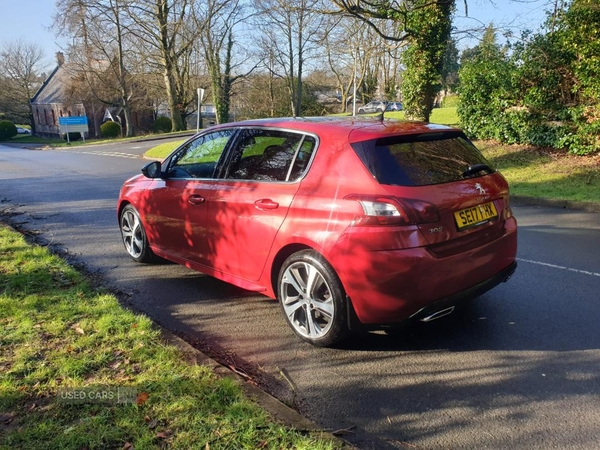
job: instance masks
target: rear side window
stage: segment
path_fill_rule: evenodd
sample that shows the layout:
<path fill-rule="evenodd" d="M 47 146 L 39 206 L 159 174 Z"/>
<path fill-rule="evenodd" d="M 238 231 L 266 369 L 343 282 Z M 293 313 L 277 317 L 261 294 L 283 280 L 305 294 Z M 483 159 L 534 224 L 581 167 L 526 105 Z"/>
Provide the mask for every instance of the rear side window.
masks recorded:
<path fill-rule="evenodd" d="M 315 139 L 308 135 L 277 130 L 259 129 L 243 129 L 232 151 L 232 160 L 225 177 L 229 179 L 267 181 L 295 181 L 303 175 L 315 147 Z"/>
<path fill-rule="evenodd" d="M 406 186 L 419 186 L 445 183 L 493 172 L 488 163 L 476 147 L 461 133 L 453 132 L 449 133 L 433 133 L 411 136 L 399 136 L 355 143 L 351 146 L 374 177 L 382 184 Z M 476 171 L 467 170 L 481 165 L 481 169 Z"/>

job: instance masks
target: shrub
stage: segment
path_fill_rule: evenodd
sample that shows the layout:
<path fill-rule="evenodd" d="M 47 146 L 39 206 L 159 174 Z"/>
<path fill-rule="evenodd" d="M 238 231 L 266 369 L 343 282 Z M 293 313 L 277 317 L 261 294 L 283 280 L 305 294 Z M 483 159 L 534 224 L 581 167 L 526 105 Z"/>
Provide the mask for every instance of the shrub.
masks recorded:
<path fill-rule="evenodd" d="M 100 129 L 101 135 L 104 138 L 113 139 L 119 137 L 121 133 L 121 127 L 118 123 L 111 121 L 107 121 L 101 125 Z"/>
<path fill-rule="evenodd" d="M 8 140 L 9 139 L 17 135 L 17 129 L 15 125 L 11 122 L 9 121 L 4 120 L 0 121 L 0 141 Z"/>
<path fill-rule="evenodd" d="M 67 137 L 67 133 L 63 134 L 63 139 L 66 141 L 70 142 L 79 141 L 77 140 L 81 139 L 81 133 L 79 132 L 69 132 L 68 135 L 68 140 Z"/>
<path fill-rule="evenodd" d="M 153 126 L 153 129 L 155 133 L 167 133 L 172 131 L 172 122 L 170 118 L 162 116 L 161 116 L 156 119 Z"/>

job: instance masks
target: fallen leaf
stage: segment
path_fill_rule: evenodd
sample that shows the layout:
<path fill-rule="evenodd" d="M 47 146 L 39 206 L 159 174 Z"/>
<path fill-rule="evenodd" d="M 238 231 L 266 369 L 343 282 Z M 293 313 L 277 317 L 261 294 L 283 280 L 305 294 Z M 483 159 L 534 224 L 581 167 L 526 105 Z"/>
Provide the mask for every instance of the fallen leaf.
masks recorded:
<path fill-rule="evenodd" d="M 147 423 L 151 421 L 150 417 L 147 415 L 145 415 L 144 419 Z"/>
<path fill-rule="evenodd" d="M 127 442 L 123 445 L 122 450 L 132 450 L 134 449 L 133 444 L 129 443 L 131 442 Z"/>
<path fill-rule="evenodd" d="M 139 326 L 137 325 L 139 324 L 135 323 L 131 325 L 131 328 L 136 328 Z"/>
<path fill-rule="evenodd" d="M 5 419 L 4 418 L 3 423 L 5 425 L 9 425 L 14 419 L 13 417 L 9 417 Z"/>
<path fill-rule="evenodd" d="M 145 403 L 149 398 L 149 394 L 145 392 L 142 392 L 137 395 L 136 400 L 137 405 L 144 405 Z"/>
<path fill-rule="evenodd" d="M 72 329 L 79 334 L 84 335 L 85 333 L 85 332 L 80 326 L 78 322 L 70 327 Z"/>
<path fill-rule="evenodd" d="M 156 438 L 165 440 L 166 439 L 170 438 L 172 434 L 172 431 L 170 430 L 165 430 L 160 432 L 155 435 Z"/>

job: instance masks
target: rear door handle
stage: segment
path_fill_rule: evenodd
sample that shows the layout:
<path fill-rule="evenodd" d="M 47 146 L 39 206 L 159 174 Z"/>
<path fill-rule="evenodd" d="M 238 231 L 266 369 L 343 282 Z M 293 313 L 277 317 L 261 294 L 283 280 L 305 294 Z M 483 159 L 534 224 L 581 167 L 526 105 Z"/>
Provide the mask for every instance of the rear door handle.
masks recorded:
<path fill-rule="evenodd" d="M 279 207 L 279 203 L 275 202 L 270 199 L 261 199 L 254 202 L 255 207 L 260 210 L 271 210 L 275 209 Z"/>
<path fill-rule="evenodd" d="M 188 197 L 188 202 L 193 205 L 197 205 L 201 204 L 205 202 L 205 198 L 199 195 L 190 195 L 192 196 Z"/>

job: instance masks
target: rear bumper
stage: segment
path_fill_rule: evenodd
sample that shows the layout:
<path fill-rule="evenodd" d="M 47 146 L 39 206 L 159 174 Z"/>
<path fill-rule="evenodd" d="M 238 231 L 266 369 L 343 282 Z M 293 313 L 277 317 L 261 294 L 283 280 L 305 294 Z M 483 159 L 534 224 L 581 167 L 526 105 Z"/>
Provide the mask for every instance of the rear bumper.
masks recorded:
<path fill-rule="evenodd" d="M 507 281 L 514 273 L 518 263 L 516 261 L 499 273 L 484 281 L 472 287 L 450 296 L 437 301 L 421 309 L 410 316 L 411 319 L 429 321 L 442 316 L 447 310 L 462 303 L 472 300 L 490 290 L 499 284 Z M 442 315 L 436 316 L 440 312 Z"/>
<path fill-rule="evenodd" d="M 340 239 L 328 258 L 338 275 L 351 302 L 348 309 L 355 314 L 356 322 L 362 325 L 382 325 L 399 323 L 411 317 L 422 319 L 464 300 L 468 300 L 480 295 L 509 278 L 516 268 L 517 236 L 516 220 L 512 219 L 506 222 L 500 237 L 477 247 L 443 257 L 437 256 L 424 247 L 420 247 L 398 250 L 372 250 L 372 244 L 367 235 L 363 240 L 353 236 Z"/>

